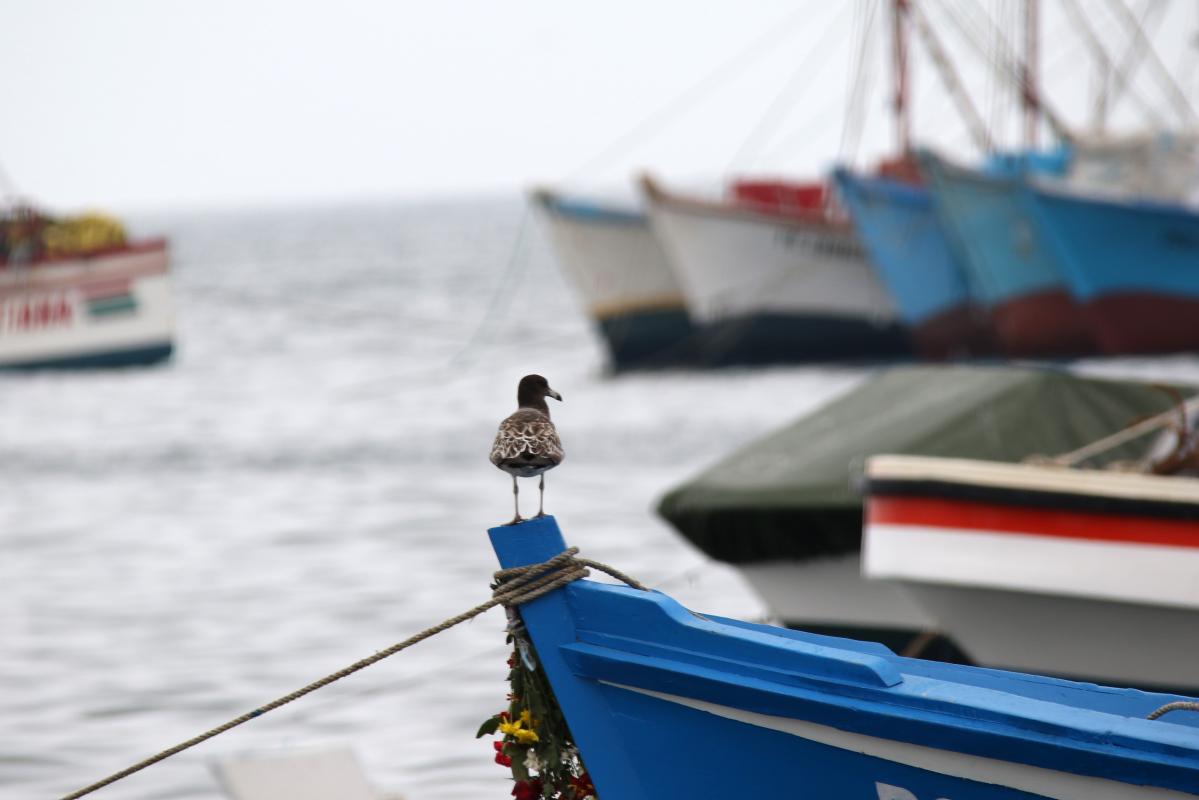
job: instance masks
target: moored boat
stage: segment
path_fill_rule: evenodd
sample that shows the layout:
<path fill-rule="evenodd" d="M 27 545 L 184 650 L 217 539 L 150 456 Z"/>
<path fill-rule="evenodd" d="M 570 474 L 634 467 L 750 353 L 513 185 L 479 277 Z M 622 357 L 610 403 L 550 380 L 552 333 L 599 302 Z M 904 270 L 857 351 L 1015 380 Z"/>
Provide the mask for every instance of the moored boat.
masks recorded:
<path fill-rule="evenodd" d="M 988 312 L 1000 349 L 1011 357 L 1057 357 L 1083 355 L 1095 351 L 1095 345 L 1087 320 L 1070 292 L 1058 254 L 1038 225 L 1024 191 L 1026 164 L 1016 159 L 1009 170 L 976 171 L 950 164 L 926 150 L 918 154 L 921 172 L 933 194 L 938 216 L 968 272 L 971 285 Z"/>
<path fill-rule="evenodd" d="M 712 558 L 733 565 L 763 599 L 775 618 L 794 628 L 883 642 L 897 651 L 913 648 L 931 657 L 962 659 L 969 655 L 945 641 L 930 640 L 927 634 L 938 630 L 938 620 L 897 585 L 865 579 L 861 573 L 863 507 L 862 470 L 868 456 L 888 452 L 1015 462 L 1038 454 L 1069 451 L 1121 429 L 1130 421 L 1170 409 L 1172 398 L 1149 384 L 1077 377 L 1059 370 L 996 366 L 905 366 L 888 370 L 790 424 L 736 450 L 663 496 L 657 509 L 681 535 Z M 1105 459 L 1130 458 L 1141 453 L 1134 444 L 1105 453 Z"/>
<path fill-rule="evenodd" d="M 956 356 L 989 354 L 994 348 L 990 326 L 972 294 L 964 267 L 937 219 L 929 192 L 920 183 L 882 174 L 865 176 L 840 167 L 833 173 L 842 201 L 849 211 L 856 230 L 876 270 L 894 300 L 903 321 L 911 331 L 914 346 L 922 357 L 937 359 Z"/>
<path fill-rule="evenodd" d="M 164 239 L 128 241 L 116 223 L 101 217 L 86 216 L 70 220 L 54 220 L 29 209 L 17 209 L 2 219 L 4 247 L 0 254 L 0 368 L 107 367 L 150 364 L 168 358 L 173 350 L 174 314 L 167 245 Z"/>
<path fill-rule="evenodd" d="M 804 797 L 882 800 L 1031 800 L 1035 798 L 1106 800 L 1169 800 L 1199 793 L 1199 714 L 1175 710 L 1153 720 L 1145 718 L 1181 698 L 898 657 L 879 645 L 785 630 L 693 613 L 661 593 L 578 580 L 519 607 L 522 627 L 512 627 L 522 662 L 547 679 L 596 796 L 629 800 L 671 797 L 772 797 L 794 785 Z M 541 564 L 567 549 L 553 517 L 491 529 L 488 533 L 504 568 Z M 505 725 L 533 742 L 550 712 Z M 531 777 L 514 789 L 536 796 Z M 519 743 L 507 749 L 523 759 Z M 526 635 L 534 651 L 521 648 Z"/>
<path fill-rule="evenodd" d="M 1199 479 L 964 459 L 888 455 L 872 458 L 867 467 L 867 508 L 862 570 L 869 578 L 900 586 L 979 662 L 986 665 L 1130 685 L 1199 691 L 1199 642 L 1191 634 L 1199 622 Z"/>
<path fill-rule="evenodd" d="M 646 176 L 642 181 L 651 223 L 682 286 L 693 319 L 704 328 L 705 348 L 710 362 L 754 364 L 891 357 L 910 353 L 910 342 L 886 291 L 873 272 L 847 220 L 831 213 L 819 187 L 762 182 L 734 186 L 732 200 L 716 201 L 671 193 Z"/>
<path fill-rule="evenodd" d="M 1110 355 L 1188 351 L 1199 350 L 1199 210 L 1182 204 L 1149 200 L 1090 196 L 1066 187 L 1035 186 L 1028 189 L 1032 205 L 1057 250 L 1072 293 L 1080 304 L 1102 352 Z"/>
<path fill-rule="evenodd" d="M 532 192 L 533 201 L 542 209 L 558 261 L 579 294 L 588 313 L 603 337 L 614 370 L 667 364 L 682 357 L 679 350 L 694 331 L 680 289 L 643 213 L 566 196 L 543 188 Z"/>

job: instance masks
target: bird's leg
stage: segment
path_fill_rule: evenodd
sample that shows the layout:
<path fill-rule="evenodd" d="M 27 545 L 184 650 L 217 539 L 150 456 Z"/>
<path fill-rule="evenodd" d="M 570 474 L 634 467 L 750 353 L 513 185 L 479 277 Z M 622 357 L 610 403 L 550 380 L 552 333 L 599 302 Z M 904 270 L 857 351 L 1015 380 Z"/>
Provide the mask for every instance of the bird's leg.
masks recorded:
<path fill-rule="evenodd" d="M 507 525 L 514 525 L 523 521 L 519 514 L 519 508 L 518 491 L 517 478 L 514 473 L 512 477 L 513 481 L 514 507 L 514 519 Z"/>
<path fill-rule="evenodd" d="M 539 511 L 537 515 L 537 519 L 545 516 L 543 508 L 544 504 L 544 473 L 540 475 L 539 488 L 540 499 L 539 506 Z"/>

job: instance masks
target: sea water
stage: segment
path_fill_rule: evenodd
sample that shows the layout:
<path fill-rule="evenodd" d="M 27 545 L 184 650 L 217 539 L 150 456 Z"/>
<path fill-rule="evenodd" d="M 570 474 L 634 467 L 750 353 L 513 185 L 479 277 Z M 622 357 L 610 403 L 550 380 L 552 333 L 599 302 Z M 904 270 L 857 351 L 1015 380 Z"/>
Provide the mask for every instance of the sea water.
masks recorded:
<path fill-rule="evenodd" d="M 178 306 L 178 353 L 166 366 L 121 371 L 0 376 L 0 798 L 59 797 L 375 652 L 485 600 L 495 563 L 484 530 L 512 518 L 511 480 L 486 460 L 497 421 L 515 409 L 515 382 L 527 372 L 542 372 L 565 401 L 551 406 L 568 457 L 547 479 L 546 510 L 556 515 L 569 543 L 702 611 L 759 619 L 765 610 L 731 570 L 707 560 L 653 514 L 662 492 L 752 439 L 854 386 L 869 373 L 863 368 L 811 368 L 605 376 L 599 343 L 518 199 L 163 216 L 134 221 L 139 231 L 170 236 Z M 479 723 L 506 705 L 503 613 L 495 610 L 97 793 L 95 797 L 213 799 L 221 796 L 211 765 L 230 756 L 316 747 L 351 747 L 372 783 L 411 798 L 504 797 L 511 786 L 488 741 L 473 738 Z M 1095 373 L 1199 380 L 1194 358 L 1092 363 Z M 536 512 L 536 481 L 522 481 L 522 513 Z"/>

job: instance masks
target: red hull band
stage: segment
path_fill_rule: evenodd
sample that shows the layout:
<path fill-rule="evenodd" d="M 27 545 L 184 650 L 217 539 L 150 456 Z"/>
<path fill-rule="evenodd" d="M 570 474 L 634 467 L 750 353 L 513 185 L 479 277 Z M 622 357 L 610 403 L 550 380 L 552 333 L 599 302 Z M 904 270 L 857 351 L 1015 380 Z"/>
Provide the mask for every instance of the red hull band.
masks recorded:
<path fill-rule="evenodd" d="M 888 496 L 869 498 L 866 510 L 867 524 L 902 524 L 1004 533 L 1026 534 L 1097 541 L 1199 548 L 1199 525 L 1192 521 L 1132 516 L 1119 516 L 1042 508 L 1023 507 L 933 498 Z"/>
<path fill-rule="evenodd" d="M 975 306 L 959 305 L 940 313 L 913 328 L 911 332 L 914 347 L 919 355 L 928 359 L 937 360 L 967 356 L 982 356 L 993 355 L 998 351 L 989 321 Z"/>
<path fill-rule="evenodd" d="M 1086 314 L 1096 334 L 1101 350 L 1106 354 L 1157 353 L 1199 350 L 1199 299 L 1143 292 L 1121 292 L 1093 299 L 1086 306 Z"/>
<path fill-rule="evenodd" d="M 1014 357 L 1054 357 L 1082 355 L 1095 352 L 1096 346 L 1086 315 L 1065 290 L 1057 289 L 1024 295 L 991 308 L 991 318 L 1001 350 L 1006 355 Z"/>

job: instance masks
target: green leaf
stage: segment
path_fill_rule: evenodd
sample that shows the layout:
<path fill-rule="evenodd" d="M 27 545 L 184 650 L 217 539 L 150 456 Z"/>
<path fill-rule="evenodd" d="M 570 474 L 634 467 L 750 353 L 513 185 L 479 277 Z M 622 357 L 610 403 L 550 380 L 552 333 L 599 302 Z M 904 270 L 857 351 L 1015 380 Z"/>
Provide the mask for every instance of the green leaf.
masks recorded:
<path fill-rule="evenodd" d="M 501 721 L 500 715 L 496 715 L 482 723 L 476 734 L 476 738 L 480 738 L 486 735 L 491 735 L 495 734 Z"/>

